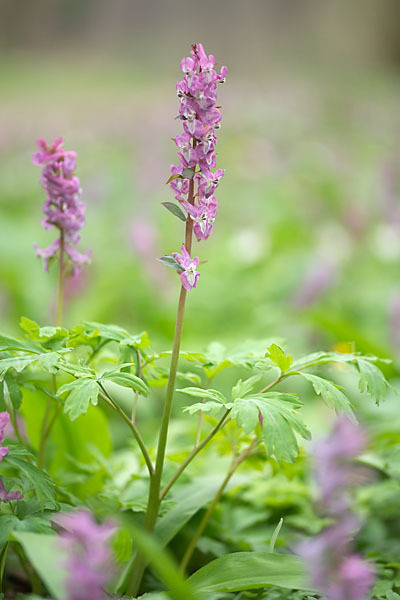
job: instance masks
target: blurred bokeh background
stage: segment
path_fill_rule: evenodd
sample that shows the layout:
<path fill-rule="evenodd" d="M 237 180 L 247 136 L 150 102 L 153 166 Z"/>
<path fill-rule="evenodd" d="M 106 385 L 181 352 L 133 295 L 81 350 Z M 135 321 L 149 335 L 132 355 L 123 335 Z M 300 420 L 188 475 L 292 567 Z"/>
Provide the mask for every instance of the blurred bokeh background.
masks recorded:
<path fill-rule="evenodd" d="M 40 169 L 30 162 L 37 138 L 65 137 L 65 148 L 78 151 L 78 170 L 87 206 L 87 224 L 78 249 L 92 249 L 92 265 L 68 285 L 67 325 L 74 325 L 85 319 L 119 323 L 132 331 L 148 330 L 152 338 L 168 345 L 173 331 L 179 282 L 175 273 L 158 263 L 155 258 L 180 248 L 183 225 L 159 204 L 174 198 L 165 182 L 177 152 L 171 140 L 180 130 L 175 84 L 180 75 L 179 61 L 188 54 L 192 41 L 199 41 L 229 69 L 227 83 L 219 89 L 224 118 L 218 145 L 218 167 L 227 169 L 218 191 L 219 213 L 212 238 L 194 247 L 203 262 L 198 289 L 189 296 L 183 346 L 190 348 L 218 339 L 230 345 L 251 338 L 280 337 L 290 339 L 290 349 L 348 347 L 393 358 L 400 347 L 400 9 L 399 0 L 202 0 L 113 0 L 0 0 L 0 326 L 9 333 L 16 332 L 21 314 L 43 323 L 53 322 L 57 271 L 46 274 L 34 253 L 33 242 L 46 247 L 55 237 L 41 228 L 43 194 L 39 184 Z"/>

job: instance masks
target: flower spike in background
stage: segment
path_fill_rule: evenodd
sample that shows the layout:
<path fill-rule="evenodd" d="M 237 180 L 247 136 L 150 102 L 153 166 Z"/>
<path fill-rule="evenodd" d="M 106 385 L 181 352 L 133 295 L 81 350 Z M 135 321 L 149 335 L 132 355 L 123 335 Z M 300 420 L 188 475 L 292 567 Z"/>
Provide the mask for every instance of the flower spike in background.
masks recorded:
<path fill-rule="evenodd" d="M 63 146 L 63 138 L 58 138 L 50 145 L 43 139 L 39 139 L 37 143 L 39 150 L 33 155 L 32 160 L 34 164 L 43 166 L 41 177 L 41 184 L 47 196 L 42 210 L 46 216 L 41 223 L 46 230 L 55 227 L 59 230 L 59 236 L 48 248 L 40 249 L 37 244 L 34 244 L 37 256 L 44 259 L 44 270 L 48 271 L 49 261 L 58 255 L 59 267 L 59 285 L 57 311 L 57 325 L 61 325 L 62 321 L 64 289 L 64 282 L 66 271 L 65 257 L 67 256 L 72 267 L 74 276 L 79 273 L 83 264 L 89 262 L 91 252 L 82 254 L 74 248 L 80 239 L 79 231 L 85 226 L 85 204 L 81 199 L 80 179 L 73 173 L 76 167 L 76 153 L 72 151 L 64 151 Z"/>
<path fill-rule="evenodd" d="M 42 221 L 44 229 L 58 228 L 61 236 L 45 249 L 39 249 L 35 243 L 36 254 L 44 260 L 44 269 L 48 271 L 48 262 L 60 249 L 62 238 L 64 242 L 64 250 L 69 257 L 74 267 L 74 273 L 78 273 L 83 263 L 89 262 L 90 252 L 81 255 L 73 246 L 77 244 L 80 239 L 79 231 L 85 226 L 85 204 L 81 199 L 80 179 L 73 173 L 76 167 L 76 152 L 63 150 L 63 138 L 57 138 L 50 147 L 44 139 L 39 139 L 37 143 L 39 150 L 33 155 L 32 160 L 34 164 L 42 166 L 41 184 L 47 195 L 43 210 L 46 216 Z"/>

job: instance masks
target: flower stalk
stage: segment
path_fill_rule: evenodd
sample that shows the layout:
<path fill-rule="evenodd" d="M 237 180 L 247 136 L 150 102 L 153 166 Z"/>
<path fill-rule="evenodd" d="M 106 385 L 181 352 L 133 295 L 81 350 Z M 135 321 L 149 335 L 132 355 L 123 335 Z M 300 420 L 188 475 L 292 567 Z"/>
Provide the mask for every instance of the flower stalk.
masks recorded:
<path fill-rule="evenodd" d="M 181 68 L 184 74 L 183 80 L 177 83 L 177 93 L 180 100 L 179 117 L 183 124 L 184 132 L 174 139 L 178 149 L 179 164 L 171 167 L 170 187 L 174 191 L 176 200 L 185 208 L 187 215 L 185 227 L 185 240 L 181 247 L 181 253 L 174 252 L 170 258 L 175 261 L 176 269 L 180 276 L 181 284 L 167 389 L 158 441 L 156 461 L 153 475 L 150 478 L 150 486 L 147 510 L 144 521 L 144 528 L 150 532 L 154 531 L 161 501 L 180 473 L 168 484 L 165 493 L 161 492 L 161 483 L 164 465 L 169 425 L 175 387 L 184 319 L 187 292 L 197 287 L 200 274 L 197 270 L 199 258 L 191 258 L 193 233 L 200 239 L 207 239 L 211 233 L 217 209 L 217 202 L 213 194 L 225 171 L 219 170 L 214 173 L 210 169 L 216 167 L 216 155 L 214 151 L 217 140 L 214 130 L 220 126 L 221 112 L 216 106 L 218 82 L 223 83 L 227 68 L 223 66 L 219 75 L 214 69 L 214 55 L 207 56 L 201 44 L 193 44 L 190 57 L 182 59 Z M 132 575 L 127 592 L 135 597 L 138 593 L 146 564 L 146 559 L 138 552 L 127 571 L 125 581 Z M 121 589 L 124 591 L 124 582 Z"/>

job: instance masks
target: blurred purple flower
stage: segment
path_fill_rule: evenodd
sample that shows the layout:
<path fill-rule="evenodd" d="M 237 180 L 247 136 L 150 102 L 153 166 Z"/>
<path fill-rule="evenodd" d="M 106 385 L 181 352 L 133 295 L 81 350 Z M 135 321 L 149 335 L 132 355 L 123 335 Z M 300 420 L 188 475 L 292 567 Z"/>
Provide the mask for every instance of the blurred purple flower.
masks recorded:
<path fill-rule="evenodd" d="M 400 349 L 400 293 L 397 292 L 391 300 L 389 307 L 389 320 L 390 336 L 392 343 L 395 348 Z"/>
<path fill-rule="evenodd" d="M 315 302 L 326 290 L 330 288 L 334 280 L 336 272 L 336 267 L 332 262 L 326 261 L 321 261 L 315 265 L 313 265 L 305 277 L 300 288 L 293 299 L 293 303 L 298 307 L 303 307 L 308 306 Z"/>
<path fill-rule="evenodd" d="M 4 441 L 7 426 L 9 425 L 10 419 L 8 412 L 0 412 L 0 444 Z M 4 447 L 0 445 L 0 462 L 1 462 L 3 458 L 7 455 L 9 451 L 9 447 Z"/>
<path fill-rule="evenodd" d="M 18 491 L 16 491 L 6 492 L 4 485 L 1 479 L 0 480 L 0 502 L 8 503 L 10 501 L 18 500 L 22 500 L 24 496 Z"/>
<path fill-rule="evenodd" d="M 333 431 L 329 437 L 315 444 L 314 457 L 314 472 L 319 491 L 319 498 L 323 508 L 329 515 L 343 515 L 349 508 L 349 501 L 347 497 L 347 492 L 350 487 L 362 480 L 365 473 L 364 468 L 351 462 L 364 448 L 366 443 L 366 437 L 362 428 L 356 425 L 346 418 L 342 418 L 337 420 Z"/>
<path fill-rule="evenodd" d="M 41 249 L 34 243 L 37 256 L 44 259 L 44 267 L 47 272 L 49 260 L 56 255 L 60 247 L 62 237 L 64 241 L 64 249 L 74 268 L 74 274 L 78 273 L 84 263 L 89 262 L 90 252 L 83 254 L 79 253 L 73 246 L 79 242 L 80 236 L 78 232 L 85 226 L 85 203 L 80 199 L 81 193 L 80 180 L 74 173 L 76 166 L 76 153 L 72 151 L 65 151 L 62 147 L 64 138 L 57 138 L 50 147 L 42 138 L 37 141 L 39 151 L 34 154 L 32 158 L 34 164 L 43 166 L 41 177 L 41 184 L 46 193 L 46 200 L 44 204 L 43 211 L 46 216 L 42 220 L 42 224 L 45 229 L 57 228 L 60 232 L 60 238 L 56 239 L 47 249 Z"/>
<path fill-rule="evenodd" d="M 312 584 L 323 593 L 327 600 L 365 600 L 374 580 L 374 572 L 365 560 L 352 552 L 352 539 L 359 528 L 359 522 L 356 516 L 351 512 L 349 500 L 347 496 L 348 488 L 360 480 L 361 469 L 350 462 L 365 448 L 366 438 L 362 429 L 344 417 L 338 419 L 331 435 L 314 446 L 315 476 L 319 492 L 318 503 L 323 509 L 326 515 L 334 519 L 334 523 L 312 539 L 306 540 L 299 545 L 298 552 L 309 564 Z"/>
<path fill-rule="evenodd" d="M 73 513 L 64 513 L 54 520 L 65 529 L 60 534 L 59 542 L 67 555 L 67 564 L 63 565 L 69 570 L 66 585 L 68 595 L 67 600 L 105 600 L 106 596 L 104 587 L 114 574 L 110 550 L 108 542 L 115 529 L 114 524 L 107 522 L 101 525 L 97 524 L 92 515 L 83 509 Z"/>
<path fill-rule="evenodd" d="M 196 288 L 199 277 L 199 273 L 196 269 L 199 263 L 199 259 L 197 257 L 192 259 L 186 249 L 184 244 L 182 244 L 181 249 L 182 254 L 176 253 L 172 253 L 172 255 L 177 261 L 182 268 L 180 272 L 180 276 L 183 287 L 187 290 L 190 290 Z"/>

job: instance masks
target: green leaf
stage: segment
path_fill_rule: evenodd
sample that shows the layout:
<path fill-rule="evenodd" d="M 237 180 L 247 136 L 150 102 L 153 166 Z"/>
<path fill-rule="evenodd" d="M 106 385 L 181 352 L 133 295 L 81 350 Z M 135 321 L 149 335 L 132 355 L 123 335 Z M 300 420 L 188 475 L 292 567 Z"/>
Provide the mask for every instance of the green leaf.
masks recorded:
<path fill-rule="evenodd" d="M 216 559 L 195 572 L 188 580 L 193 587 L 203 593 L 226 592 L 234 592 L 261 588 L 273 585 L 288 589 L 293 589 L 309 591 L 313 591 L 307 582 L 305 565 L 299 558 L 288 554 L 273 554 L 265 552 L 236 552 Z"/>
<path fill-rule="evenodd" d="M 375 399 L 376 403 L 379 404 L 385 397 L 387 387 L 387 383 L 383 374 L 379 368 L 370 361 L 360 357 L 357 357 L 357 365 L 360 373 L 359 388 L 361 392 L 366 392 Z"/>
<path fill-rule="evenodd" d="M 168 179 L 166 182 L 166 184 L 168 184 L 172 181 L 178 178 L 182 178 L 182 175 L 178 174 L 172 174 Z"/>
<path fill-rule="evenodd" d="M 58 537 L 54 535 L 46 535 L 28 532 L 16 531 L 12 535 L 22 546 L 28 559 L 45 584 L 52 596 L 58 600 L 64 600 L 67 596 L 64 582 L 68 576 L 68 571 L 62 565 L 67 563 L 67 553 L 60 543 Z"/>
<path fill-rule="evenodd" d="M 259 422 L 259 416 L 260 412 L 255 402 L 249 401 L 246 399 L 238 399 L 234 402 L 230 417 L 236 419 L 238 426 L 242 428 L 245 434 L 251 433 L 256 427 Z"/>
<path fill-rule="evenodd" d="M 282 349 L 276 344 L 272 344 L 269 348 L 265 356 L 278 366 L 282 373 L 286 373 L 289 369 L 293 363 L 292 355 L 286 355 Z"/>
<path fill-rule="evenodd" d="M 240 379 L 232 389 L 232 400 L 239 398 L 244 398 L 247 394 L 251 392 L 254 387 L 261 379 L 261 375 L 257 375 L 252 377 L 251 377 L 244 381 Z"/>
<path fill-rule="evenodd" d="M 14 378 L 13 379 L 8 373 L 5 377 L 5 382 L 7 386 L 8 393 L 12 404 L 15 410 L 19 409 L 22 402 L 22 393 L 20 388 Z"/>
<path fill-rule="evenodd" d="M 20 326 L 26 333 L 30 338 L 36 341 L 46 342 L 50 340 L 58 339 L 62 339 L 67 338 L 69 334 L 68 330 L 62 327 L 57 327 L 49 326 L 41 327 L 34 321 L 23 316 L 20 321 Z"/>
<path fill-rule="evenodd" d="M 187 412 L 191 415 L 199 412 L 210 413 L 218 413 L 222 407 L 221 403 L 213 401 L 201 403 L 196 403 L 190 406 L 184 407 L 183 412 Z"/>
<path fill-rule="evenodd" d="M 56 500 L 55 489 L 55 483 L 47 473 L 36 466 L 33 462 L 29 462 L 27 458 L 34 462 L 35 457 L 19 445 L 9 445 L 10 450 L 6 458 L 5 467 L 11 466 L 19 470 L 22 478 L 28 480 L 35 492 L 42 509 L 47 501 L 51 503 L 55 508 L 59 508 Z"/>
<path fill-rule="evenodd" d="M 185 214 L 181 208 L 177 205 L 175 203 L 169 202 L 162 202 L 161 204 L 170 212 L 175 216 L 179 218 L 181 221 L 186 222 L 187 218 Z"/>
<path fill-rule="evenodd" d="M 0 411 L 4 412 L 8 410 L 7 409 L 5 402 L 4 387 L 4 381 L 1 381 L 0 379 Z"/>
<path fill-rule="evenodd" d="M 181 358 L 183 358 L 190 362 L 198 362 L 205 363 L 206 361 L 206 357 L 201 353 L 185 351 L 180 351 L 179 356 Z M 172 353 L 172 351 L 168 350 L 170 351 L 163 351 L 157 354 L 157 357 L 170 357 Z"/>
<path fill-rule="evenodd" d="M 149 390 L 148 386 L 144 383 L 142 379 L 132 374 L 123 372 L 113 371 L 115 372 L 107 372 L 103 374 L 101 379 L 109 380 L 121 386 L 129 388 L 135 390 L 139 392 L 145 396 L 147 396 Z"/>
<path fill-rule="evenodd" d="M 328 380 L 312 374 L 301 372 L 298 373 L 311 383 L 317 395 L 321 395 L 327 406 L 334 409 L 339 413 L 345 412 L 354 422 L 357 422 L 353 411 L 353 407 L 346 395 L 341 391 L 341 387 Z"/>
<path fill-rule="evenodd" d="M 291 394 L 281 394 L 277 392 L 270 392 L 244 399 L 237 399 L 233 405 L 231 416 L 237 420 L 239 426 L 243 427 L 247 434 L 254 429 L 259 421 L 259 415 L 262 415 L 262 434 L 267 456 L 275 456 L 277 461 L 284 460 L 291 463 L 298 454 L 298 446 L 294 431 L 301 435 L 304 439 L 310 439 L 310 433 L 296 411 L 302 406 L 297 397 Z"/>
<path fill-rule="evenodd" d="M 386 599 L 389 600 L 400 600 L 400 595 L 395 592 L 391 591 L 393 590 L 388 590 L 386 593 Z"/>
<path fill-rule="evenodd" d="M 179 272 L 183 272 L 184 270 L 177 260 L 176 258 L 171 255 L 164 255 L 156 260 L 162 263 L 166 266 L 174 269 L 178 271 Z"/>
<path fill-rule="evenodd" d="M 23 356 L 15 356 L 8 358 L 0 359 L 0 379 L 4 379 L 6 374 L 9 369 L 14 368 L 18 372 L 22 371 L 29 365 L 38 360 L 38 355 L 27 355 Z"/>
<path fill-rule="evenodd" d="M 182 393 L 195 397 L 208 398 L 212 400 L 221 404 L 226 404 L 227 400 L 223 394 L 217 390 L 211 389 L 206 389 L 195 387 L 188 387 L 186 388 L 178 389 L 175 391 Z"/>
<path fill-rule="evenodd" d="M 8 336 L 0 335 L 0 351 L 7 350 L 15 350 L 31 352 L 35 353 L 39 353 L 43 352 L 43 348 L 38 345 L 31 342 L 27 340 L 19 340 L 15 338 Z"/>
<path fill-rule="evenodd" d="M 0 379 L 3 379 L 9 369 L 14 368 L 17 372 L 21 372 L 28 366 L 37 361 L 40 366 L 51 373 L 55 373 L 58 370 L 54 367 L 60 360 L 61 356 L 61 352 L 43 352 L 40 354 L 34 354 L 14 356 L 0 360 Z"/>
<path fill-rule="evenodd" d="M 124 528 L 120 528 L 112 540 L 112 547 L 116 558 L 118 562 L 122 563 L 128 561 L 132 555 L 132 538 L 128 530 Z"/>
<path fill-rule="evenodd" d="M 71 422 L 81 415 L 87 412 L 89 404 L 90 403 L 97 406 L 99 389 L 97 382 L 90 378 L 84 377 L 64 385 L 59 388 L 57 394 L 61 395 L 68 391 L 69 393 L 64 406 L 64 413 L 69 414 Z"/>
<path fill-rule="evenodd" d="M 90 340 L 96 336 L 103 338 L 107 340 L 119 342 L 121 344 L 130 345 L 136 348 L 143 349 L 150 345 L 150 340 L 147 332 L 141 332 L 140 334 L 134 335 L 129 334 L 125 329 L 113 324 L 104 324 L 96 322 L 92 322 L 86 321 L 84 324 L 84 335 L 90 337 Z M 82 334 L 78 334 L 78 340 L 80 335 Z M 91 343 L 93 345 L 92 340 Z"/>

